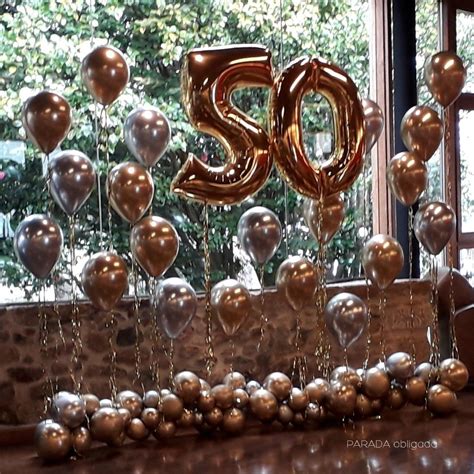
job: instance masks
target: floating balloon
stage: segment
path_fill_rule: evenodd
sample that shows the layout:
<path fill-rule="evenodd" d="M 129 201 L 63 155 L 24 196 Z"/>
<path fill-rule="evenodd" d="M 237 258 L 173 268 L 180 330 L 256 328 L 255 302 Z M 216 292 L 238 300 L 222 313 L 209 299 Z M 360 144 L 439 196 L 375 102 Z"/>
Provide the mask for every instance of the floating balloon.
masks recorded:
<path fill-rule="evenodd" d="M 414 106 L 407 111 L 402 120 L 401 125 L 401 133 L 402 139 L 406 147 L 411 151 L 415 152 L 425 161 L 430 159 L 439 146 L 443 137 L 444 129 L 443 124 L 437 112 L 428 106 Z"/>
<path fill-rule="evenodd" d="M 241 217 L 238 223 L 238 236 L 240 244 L 245 251 L 256 265 L 263 265 L 271 259 L 277 250 L 280 244 L 282 236 L 282 230 L 280 222 L 275 213 L 265 207 L 257 206 L 246 211 Z"/>
<path fill-rule="evenodd" d="M 165 115 L 156 107 L 146 106 L 148 107 L 140 107 L 132 111 L 128 116 L 124 125 L 124 139 L 129 150 L 138 161 L 145 167 L 154 167 L 165 152 L 169 144 L 171 137 L 171 130 L 170 125 Z"/>
<path fill-rule="evenodd" d="M 165 332 L 169 338 L 176 339 L 187 327 L 196 313 L 197 305 L 197 298 L 194 289 L 185 281 L 179 278 L 168 278 L 161 282 L 156 289 L 155 298 L 157 311 L 157 315 Z"/>
<path fill-rule="evenodd" d="M 364 116 L 366 135 L 365 144 L 366 142 L 366 153 L 369 153 L 377 141 L 381 134 L 383 130 L 384 124 L 384 118 L 383 113 L 378 104 L 373 101 L 369 99 L 362 99 L 362 104 Z"/>
<path fill-rule="evenodd" d="M 20 223 L 15 232 L 14 239 L 14 249 L 17 257 L 25 267 L 29 271 L 36 277 L 42 279 L 48 277 L 60 258 L 63 242 L 63 235 L 61 229 L 53 218 L 43 214 L 36 214 L 26 218 Z"/>
<path fill-rule="evenodd" d="M 97 102 L 105 106 L 112 104 L 119 96 L 125 88 L 129 80 L 129 68 L 124 56 L 118 49 L 110 46 L 99 46 L 94 49 L 82 60 L 81 71 L 82 80 L 89 92 Z"/>
<path fill-rule="evenodd" d="M 178 253 L 179 247 L 179 240 L 178 235 L 174 227 L 166 220 L 157 216 L 146 216 L 135 225 L 132 230 L 130 236 L 130 246 L 133 256 L 144 270 L 152 277 L 160 277 L 166 272 L 173 263 Z"/>
<path fill-rule="evenodd" d="M 172 190 L 176 193 L 208 204 L 221 205 L 237 204 L 258 191 L 265 183 L 272 169 L 271 141 L 265 130 L 255 121 L 232 104 L 231 95 L 237 89 L 251 87 L 271 87 L 273 83 L 271 53 L 265 47 L 254 45 L 241 45 L 209 48 L 193 49 L 186 56 L 182 69 L 182 98 L 187 115 L 191 123 L 197 130 L 211 135 L 221 143 L 226 153 L 226 160 L 223 166 L 209 166 L 191 154 L 172 182 Z"/>
<path fill-rule="evenodd" d="M 211 295 L 211 305 L 216 313 L 223 330 L 227 336 L 234 336 L 250 313 L 252 308 L 251 298 L 247 289 L 239 282 L 233 279 L 227 279 L 218 283 L 212 288 Z"/>
<path fill-rule="evenodd" d="M 396 155 L 390 160 L 387 171 L 387 176 L 392 192 L 400 202 L 406 206 L 410 206 L 416 203 L 426 188 L 428 181 L 428 171 L 424 162 L 417 153 L 411 152 L 403 152 Z"/>
<path fill-rule="evenodd" d="M 461 93 L 467 77 L 467 72 L 461 59 L 454 53 L 450 51 L 443 51 L 434 55 L 425 62 L 425 80 L 428 88 L 436 101 L 443 106 L 446 107 L 453 103 Z"/>
<path fill-rule="evenodd" d="M 49 187 L 51 195 L 55 201 L 67 215 L 72 216 L 81 208 L 91 194 L 95 184 L 96 174 L 91 161 L 86 155 L 79 151 L 72 150 L 68 150 L 60 153 L 53 158 L 49 164 Z"/>
<path fill-rule="evenodd" d="M 141 164 L 130 162 L 126 162 L 116 165 L 109 173 L 107 184 L 107 191 L 110 202 L 115 211 L 125 220 L 132 224 L 136 223 L 145 213 L 152 203 L 154 191 L 154 185 L 153 180 L 149 172 Z"/>
<path fill-rule="evenodd" d="M 346 348 L 358 339 L 367 325 L 368 319 L 367 307 L 363 301 L 355 295 L 343 292 L 330 299 L 325 308 L 324 314 L 326 325 L 331 333 L 336 337 L 341 347 Z"/>
<path fill-rule="evenodd" d="M 83 291 L 97 308 L 106 311 L 111 311 L 121 298 L 127 287 L 128 283 L 128 274 L 126 265 L 123 259 L 115 253 L 109 252 L 100 252 L 93 255 L 84 266 L 81 277 Z"/>
<path fill-rule="evenodd" d="M 454 212 L 450 206 L 442 202 L 434 201 L 423 204 L 416 213 L 414 220 L 414 231 L 417 238 L 427 251 L 433 255 L 438 255 L 448 243 L 456 228 L 456 217 Z"/>
<path fill-rule="evenodd" d="M 316 288 L 318 279 L 317 272 L 313 264 L 305 258 L 297 256 L 291 256 L 282 262 L 277 272 L 276 283 L 278 291 L 282 293 L 294 311 L 299 311 L 305 306 L 311 304 Z"/>
<path fill-rule="evenodd" d="M 60 145 L 67 135 L 70 129 L 72 119 L 70 106 L 66 99 L 60 95 L 49 91 L 43 91 L 28 99 L 24 104 L 22 111 L 22 122 L 28 137 L 43 153 L 48 154 L 52 152 L 56 147 Z"/>
<path fill-rule="evenodd" d="M 45 420 L 36 425 L 35 436 L 35 445 L 38 456 L 45 460 L 52 461 L 60 460 L 66 457 L 69 453 L 72 447 L 72 440 L 71 433 L 69 429 L 51 420 Z"/>
<path fill-rule="evenodd" d="M 274 142 L 274 155 L 279 171 L 291 187 L 304 196 L 317 199 L 346 190 L 351 186 L 362 170 L 365 151 L 365 131 L 364 114 L 357 88 L 349 76 L 341 69 L 322 60 L 315 58 L 302 57 L 293 61 L 284 69 L 275 82 L 272 91 L 270 119 Z M 312 163 L 305 154 L 301 121 L 301 110 L 304 96 L 310 92 L 319 93 L 327 99 L 332 109 L 333 117 L 335 146 L 331 157 L 322 165 Z"/>
<path fill-rule="evenodd" d="M 366 275 L 372 282 L 376 286 L 381 290 L 387 289 L 393 282 L 403 268 L 404 259 L 403 250 L 395 238 L 382 234 L 378 234 L 371 238 L 365 245 L 362 251 L 362 264 Z"/>
<path fill-rule="evenodd" d="M 330 241 L 341 226 L 345 216 L 344 200 L 340 194 L 334 194 L 325 198 L 319 202 L 311 199 L 305 199 L 303 206 L 303 215 L 306 223 L 317 242 L 321 241 L 322 244 L 326 244 Z"/>

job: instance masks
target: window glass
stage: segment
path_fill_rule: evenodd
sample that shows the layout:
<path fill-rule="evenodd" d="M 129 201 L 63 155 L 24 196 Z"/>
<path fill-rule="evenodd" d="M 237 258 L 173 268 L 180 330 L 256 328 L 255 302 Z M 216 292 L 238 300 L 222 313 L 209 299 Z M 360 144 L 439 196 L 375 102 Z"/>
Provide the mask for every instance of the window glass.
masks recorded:
<path fill-rule="evenodd" d="M 459 136 L 460 168 L 461 204 L 461 230 L 463 233 L 470 232 L 474 232 L 474 197 L 473 193 L 474 185 L 474 163 L 472 159 L 472 145 L 474 142 L 474 111 L 459 110 L 459 122 L 458 126 Z"/>
<path fill-rule="evenodd" d="M 474 93 L 474 44 L 473 40 L 474 22 L 474 12 L 467 12 L 458 10 L 456 16 L 456 32 L 457 52 L 462 58 L 467 69 L 467 80 L 463 92 L 467 92 Z"/>

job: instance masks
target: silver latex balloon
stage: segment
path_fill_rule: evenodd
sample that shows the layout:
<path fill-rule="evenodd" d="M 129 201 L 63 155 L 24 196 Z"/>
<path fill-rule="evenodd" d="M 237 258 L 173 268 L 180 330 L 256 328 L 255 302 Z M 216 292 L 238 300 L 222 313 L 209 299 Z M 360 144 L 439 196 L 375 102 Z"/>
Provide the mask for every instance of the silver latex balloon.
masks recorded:
<path fill-rule="evenodd" d="M 14 240 L 14 249 L 17 257 L 21 262 L 35 277 L 43 279 L 49 275 L 58 261 L 60 256 L 63 244 L 63 235 L 61 229 L 53 218 L 43 214 L 36 214 L 28 217 L 21 222 L 15 231 Z"/>
<path fill-rule="evenodd" d="M 129 150 L 140 163 L 147 167 L 153 167 L 165 152 L 170 141 L 171 135 L 170 125 L 165 115 L 156 107 L 146 106 L 148 107 L 140 107 L 132 111 L 128 116 L 124 125 L 124 136 L 125 142 Z"/>
<path fill-rule="evenodd" d="M 49 164 L 49 188 L 51 195 L 55 201 L 67 215 L 72 216 L 80 209 L 87 200 L 94 188 L 96 177 L 96 173 L 91 161 L 84 153 L 74 150 L 67 150 L 61 152 L 53 158 Z"/>
<path fill-rule="evenodd" d="M 387 358 L 386 363 L 387 370 L 390 376 L 398 380 L 405 380 L 412 376 L 414 372 L 415 367 L 411 356 L 407 353 L 403 352 L 397 352 L 392 354 Z"/>
<path fill-rule="evenodd" d="M 37 425 L 34 438 L 36 451 L 39 457 L 45 460 L 54 461 L 63 459 L 70 453 L 72 446 L 72 440 L 71 433 L 68 428 L 51 420 L 44 420 Z"/>
<path fill-rule="evenodd" d="M 246 211 L 241 217 L 238 223 L 238 237 L 240 244 L 245 251 L 256 265 L 263 265 L 269 261 L 274 255 L 280 244 L 282 236 L 282 228 L 279 220 L 275 213 L 265 207 L 257 206 Z"/>
<path fill-rule="evenodd" d="M 52 418 L 56 421 L 72 429 L 81 425 L 85 419 L 86 415 L 86 404 L 82 398 L 75 394 L 65 391 L 61 391 L 54 395 L 52 402 L 51 409 Z"/>
<path fill-rule="evenodd" d="M 157 315 L 165 332 L 169 338 L 175 339 L 184 331 L 189 324 L 196 313 L 197 305 L 197 298 L 194 289 L 185 281 L 179 278 L 168 278 L 161 282 L 156 289 L 155 297 L 156 301 Z"/>
<path fill-rule="evenodd" d="M 358 297 L 350 293 L 340 293 L 329 300 L 324 311 L 325 321 L 329 330 L 337 339 L 340 345 L 344 348 L 349 347 L 352 343 L 358 339 L 366 327 L 368 319 L 367 308 L 364 302 Z"/>

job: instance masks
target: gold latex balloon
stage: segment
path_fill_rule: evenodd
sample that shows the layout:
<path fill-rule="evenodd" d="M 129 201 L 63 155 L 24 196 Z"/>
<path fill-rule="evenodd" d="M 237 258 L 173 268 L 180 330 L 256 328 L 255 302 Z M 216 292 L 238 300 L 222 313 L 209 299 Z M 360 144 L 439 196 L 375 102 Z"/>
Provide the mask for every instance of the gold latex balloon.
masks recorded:
<path fill-rule="evenodd" d="M 256 265 L 263 265 L 271 259 L 277 250 L 280 244 L 282 236 L 282 229 L 280 221 L 274 212 L 262 206 L 256 206 L 246 211 L 239 220 L 238 225 L 238 238 L 241 246 Z"/>
<path fill-rule="evenodd" d="M 353 368 L 345 366 L 338 366 L 331 372 L 330 379 L 331 382 L 341 382 L 345 384 L 349 384 L 353 386 L 357 389 L 361 387 L 362 383 L 361 378 Z"/>
<path fill-rule="evenodd" d="M 237 204 L 258 191 L 265 183 L 272 169 L 271 143 L 268 134 L 258 123 L 234 106 L 231 100 L 232 93 L 237 89 L 251 87 L 271 87 L 273 83 L 271 53 L 266 47 L 255 45 L 234 45 L 221 47 L 194 49 L 187 53 L 182 69 L 182 100 L 188 117 L 191 123 L 198 131 L 206 133 L 217 139 L 225 149 L 226 159 L 222 166 L 209 166 L 191 154 L 172 182 L 171 189 L 176 193 L 208 204 L 221 205 Z"/>
<path fill-rule="evenodd" d="M 169 268 L 173 263 L 178 253 L 179 247 L 179 240 L 177 232 L 170 222 L 158 216 L 146 216 L 135 224 L 130 234 L 130 246 L 133 256 L 144 270 L 151 276 L 156 278 L 162 276 Z"/>
<path fill-rule="evenodd" d="M 400 202 L 406 206 L 410 206 L 416 203 L 426 188 L 428 183 L 428 171 L 426 165 L 416 153 L 412 152 L 403 152 L 396 155 L 390 160 L 387 171 L 387 176 L 390 187 L 393 193 Z"/>
<path fill-rule="evenodd" d="M 288 405 L 283 404 L 279 406 L 278 411 L 278 416 L 277 414 L 278 421 L 284 425 L 288 425 L 289 423 L 293 421 L 294 415 L 293 411 L 289 407 Z"/>
<path fill-rule="evenodd" d="M 233 372 L 226 374 L 223 380 L 223 384 L 231 386 L 234 389 L 241 389 L 245 388 L 246 384 L 245 376 L 239 372 Z"/>
<path fill-rule="evenodd" d="M 391 377 L 401 381 L 405 380 L 413 376 L 414 372 L 414 365 L 413 361 L 411 357 L 408 353 L 402 352 L 397 352 L 392 354 L 387 358 L 386 363 L 387 371 Z"/>
<path fill-rule="evenodd" d="M 384 397 L 387 395 L 390 388 L 390 380 L 386 372 L 378 367 L 373 367 L 365 371 L 362 381 L 362 385 L 364 393 L 369 397 L 373 399 L 376 399 Z"/>
<path fill-rule="evenodd" d="M 441 384 L 452 390 L 456 392 L 462 390 L 466 386 L 469 379 L 469 373 L 467 368 L 463 362 L 457 359 L 450 358 L 442 361 L 439 368 L 439 380 Z"/>
<path fill-rule="evenodd" d="M 58 94 L 47 91 L 43 91 L 28 99 L 24 104 L 22 111 L 22 123 L 28 137 L 43 153 L 48 154 L 60 145 L 67 135 L 70 129 L 72 120 L 71 109 L 69 104 L 65 98 Z"/>
<path fill-rule="evenodd" d="M 61 229 L 53 218 L 45 214 L 35 214 L 24 219 L 15 230 L 14 241 L 13 240 L 15 254 L 28 271 L 32 273 L 35 277 L 42 279 L 47 278 L 57 263 L 60 257 L 63 243 L 63 235 Z"/>
<path fill-rule="evenodd" d="M 273 420 L 277 416 L 279 407 L 278 406 L 278 402 L 276 398 L 272 393 L 265 389 L 260 388 L 251 394 L 250 399 L 250 408 L 253 414 L 260 420 L 266 422 Z"/>
<path fill-rule="evenodd" d="M 310 402 L 320 404 L 324 403 L 327 399 L 329 392 L 330 386 L 329 382 L 324 379 L 320 378 L 316 378 L 305 386 L 304 390 L 308 395 Z"/>
<path fill-rule="evenodd" d="M 154 192 L 154 185 L 153 180 L 150 174 L 142 165 L 132 162 L 125 162 L 117 165 L 110 171 L 107 180 L 107 194 L 111 205 L 120 216 L 129 223 L 134 224 L 143 216 L 152 203 Z"/>
<path fill-rule="evenodd" d="M 340 382 L 331 383 L 328 400 L 328 407 L 331 412 L 338 416 L 348 416 L 353 413 L 356 405 L 357 397 L 356 389 L 351 385 L 347 385 Z"/>
<path fill-rule="evenodd" d="M 427 400 L 427 407 L 433 414 L 442 416 L 450 414 L 456 410 L 457 406 L 457 398 L 455 393 L 448 388 L 441 384 L 436 384 L 428 389 Z"/>
<path fill-rule="evenodd" d="M 78 211 L 88 199 L 94 188 L 96 179 L 96 173 L 91 161 L 87 156 L 79 151 L 73 150 L 67 150 L 59 153 L 50 161 L 48 166 L 49 178 L 49 189 L 52 196 L 55 201 L 67 215 L 71 216 L 77 213 Z"/>
<path fill-rule="evenodd" d="M 222 424 L 222 428 L 224 432 L 228 433 L 233 435 L 242 432 L 245 427 L 245 415 L 243 411 L 237 408 L 231 408 L 225 412 L 223 417 Z"/>
<path fill-rule="evenodd" d="M 123 408 L 127 409 L 130 413 L 132 418 L 139 417 L 143 407 L 143 402 L 141 396 L 137 393 L 133 391 L 129 390 L 125 390 L 118 393 L 116 397 L 116 402 L 117 406 Z"/>
<path fill-rule="evenodd" d="M 382 234 L 379 234 L 372 237 L 365 245 L 362 251 L 362 264 L 366 275 L 372 282 L 376 286 L 381 290 L 387 289 L 393 282 L 399 274 L 403 267 L 404 259 L 403 251 L 397 240 L 390 236 Z"/>
<path fill-rule="evenodd" d="M 167 395 L 163 396 L 161 404 L 161 412 L 163 413 L 165 420 L 170 421 L 174 421 L 179 419 L 182 415 L 184 407 L 181 399 L 172 393 Z"/>
<path fill-rule="evenodd" d="M 133 418 L 129 424 L 126 429 L 126 435 L 131 439 L 136 441 L 140 441 L 144 440 L 149 436 L 150 432 L 141 419 L 137 418 Z"/>
<path fill-rule="evenodd" d="M 236 408 L 242 409 L 246 407 L 248 405 L 249 401 L 249 396 L 245 390 L 243 389 L 237 388 L 239 389 L 234 389 L 233 394 L 233 403 Z"/>
<path fill-rule="evenodd" d="M 225 410 L 233 406 L 233 389 L 229 385 L 219 384 L 212 388 L 210 393 L 214 397 L 216 406 L 221 409 Z"/>
<path fill-rule="evenodd" d="M 362 104 L 364 116 L 366 135 L 365 144 L 366 142 L 366 153 L 369 153 L 377 141 L 381 134 L 383 130 L 384 124 L 384 118 L 383 113 L 380 107 L 373 101 L 366 98 L 362 100 Z"/>
<path fill-rule="evenodd" d="M 69 453 L 72 447 L 72 437 L 69 429 L 51 420 L 44 420 L 36 426 L 34 438 L 36 451 L 39 457 L 48 461 L 54 461 L 64 459 Z"/>
<path fill-rule="evenodd" d="M 413 376 L 408 379 L 405 384 L 405 395 L 408 401 L 416 405 L 423 405 L 425 401 L 427 386 L 426 382 L 421 377 Z"/>
<path fill-rule="evenodd" d="M 222 410 L 218 407 L 216 406 L 211 410 L 205 413 L 204 416 L 205 421 L 212 427 L 216 427 L 220 425 L 222 423 L 224 415 L 223 414 Z"/>
<path fill-rule="evenodd" d="M 453 103 L 461 93 L 467 77 L 467 72 L 461 59 L 454 53 L 450 51 L 443 51 L 434 55 L 425 62 L 425 81 L 429 89 L 435 100 L 443 106 L 446 107 Z"/>
<path fill-rule="evenodd" d="M 182 415 L 178 421 L 177 419 L 177 426 L 184 428 L 189 428 L 193 426 L 194 425 L 194 421 L 195 415 L 192 409 L 187 409 L 185 408 Z"/>
<path fill-rule="evenodd" d="M 191 404 L 199 398 L 201 391 L 201 387 L 199 377 L 192 372 L 188 371 L 181 371 L 174 377 L 174 381 L 175 393 L 183 400 L 184 404 Z"/>
<path fill-rule="evenodd" d="M 97 102 L 107 107 L 116 100 L 125 88 L 129 80 L 129 68 L 124 56 L 118 49 L 110 46 L 98 46 L 89 53 L 83 60 L 81 66 L 81 74 L 82 80 L 89 92 Z"/>
<path fill-rule="evenodd" d="M 251 297 L 246 287 L 236 280 L 232 279 L 226 279 L 216 284 L 211 291 L 211 305 L 216 314 L 224 332 L 228 336 L 234 336 L 250 313 L 252 308 Z"/>
<path fill-rule="evenodd" d="M 202 391 L 199 398 L 197 402 L 197 406 L 199 410 L 203 413 L 209 412 L 210 411 L 215 407 L 216 403 L 216 401 L 214 397 L 210 392 L 211 391 Z"/>
<path fill-rule="evenodd" d="M 269 391 L 280 401 L 287 399 L 290 395 L 292 387 L 291 379 L 285 374 L 280 372 L 273 372 L 265 378 L 263 383 L 263 387 Z"/>
<path fill-rule="evenodd" d="M 303 206 L 303 215 L 306 223 L 314 237 L 318 243 L 326 244 L 330 241 L 341 226 L 345 216 L 345 211 L 344 200 L 340 194 L 335 194 L 321 199 L 320 202 L 310 199 L 305 199 Z"/>
<path fill-rule="evenodd" d="M 126 265 L 123 259 L 115 253 L 109 252 L 100 252 L 91 256 L 82 270 L 81 279 L 83 290 L 86 295 L 97 308 L 106 311 L 111 311 L 120 300 L 128 285 L 128 273 Z"/>
<path fill-rule="evenodd" d="M 93 440 L 109 443 L 113 443 L 124 430 L 125 423 L 123 418 L 115 408 L 101 408 L 91 417 L 90 424 L 90 430 Z"/>
<path fill-rule="evenodd" d="M 274 84 L 272 92 L 270 118 L 276 164 L 281 174 L 293 189 L 307 197 L 317 199 L 346 190 L 351 186 L 362 170 L 365 151 L 365 126 L 363 109 L 356 86 L 348 75 L 338 67 L 317 58 L 302 57 L 293 61 L 281 72 Z M 312 91 L 318 93 L 327 99 L 332 109 L 335 147 L 331 157 L 323 164 L 314 164 L 308 158 L 305 153 L 301 120 L 301 112 L 304 96 Z"/>
<path fill-rule="evenodd" d="M 73 430 L 72 435 L 72 443 L 74 451 L 80 456 L 83 456 L 90 448 L 92 443 L 92 439 L 91 435 L 89 431 L 86 427 L 81 426 Z"/>
<path fill-rule="evenodd" d="M 306 409 L 309 402 L 309 397 L 307 393 L 303 390 L 297 387 L 293 387 L 291 390 L 289 399 L 288 400 L 288 406 L 295 412 L 300 412 Z"/>
<path fill-rule="evenodd" d="M 276 279 L 276 285 L 278 290 L 285 298 L 294 311 L 299 311 L 305 306 L 311 304 L 316 289 L 318 276 L 316 269 L 310 261 L 303 257 L 296 256 L 292 256 L 283 261 L 278 269 Z"/>
<path fill-rule="evenodd" d="M 428 106 L 414 106 L 407 111 L 402 120 L 401 125 L 401 135 L 403 142 L 408 149 L 416 153 L 419 157 L 425 161 L 429 160 L 438 148 L 443 137 L 444 131 L 443 124 L 437 112 Z"/>
<path fill-rule="evenodd" d="M 447 203 L 436 201 L 432 201 L 424 204 L 420 207 L 415 215 L 414 222 L 414 231 L 416 236 L 419 241 L 428 252 L 433 255 L 438 255 L 448 243 L 456 228 L 456 217 L 452 208 Z"/>

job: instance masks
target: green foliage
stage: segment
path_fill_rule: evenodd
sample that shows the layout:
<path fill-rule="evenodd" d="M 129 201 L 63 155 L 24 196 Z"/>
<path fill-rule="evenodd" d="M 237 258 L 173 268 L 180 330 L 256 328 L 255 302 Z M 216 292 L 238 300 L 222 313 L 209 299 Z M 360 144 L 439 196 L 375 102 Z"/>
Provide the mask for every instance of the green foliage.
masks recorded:
<path fill-rule="evenodd" d="M 189 125 L 180 101 L 180 66 L 183 53 L 194 47 L 241 43 L 258 43 L 268 46 L 273 52 L 275 67 L 280 63 L 280 37 L 278 2 L 267 0 L 174 0 L 96 0 L 94 10 L 90 8 L 88 0 L 7 0 L 0 8 L 0 134 L 1 139 L 25 139 L 20 120 L 22 104 L 26 97 L 43 89 L 50 89 L 64 94 L 74 110 L 74 125 L 62 147 L 79 149 L 95 159 L 94 106 L 81 82 L 79 71 L 81 59 L 90 49 L 91 31 L 97 42 L 107 42 L 122 50 L 129 60 L 131 71 L 130 86 L 109 110 L 108 131 L 112 164 L 132 159 L 122 140 L 122 124 L 129 112 L 138 104 L 146 103 L 159 106 L 172 122 L 173 133 L 171 146 L 154 171 L 156 190 L 153 212 L 172 221 L 180 235 L 182 243 L 178 259 L 169 273 L 184 276 L 198 288 L 202 287 L 203 273 L 202 240 L 202 206 L 169 193 L 170 182 L 190 152 L 200 155 L 205 152 L 214 163 L 222 159 L 221 147 L 215 140 L 196 131 Z M 368 2 L 352 0 L 288 0 L 284 2 L 281 54 L 285 64 L 299 56 L 315 54 L 337 63 L 349 73 L 359 87 L 363 96 L 368 95 Z M 237 274 L 240 266 L 233 255 L 233 241 L 238 220 L 244 210 L 258 203 L 275 210 L 284 222 L 284 190 L 279 176 L 275 171 L 264 189 L 240 206 L 210 209 L 213 280 Z M 28 143 L 26 164 L 17 178 L 0 181 L 0 208 L 4 213 L 13 212 L 13 227 L 27 215 L 46 210 L 49 200 L 41 173 L 40 153 Z M 329 247 L 329 261 L 338 260 L 337 278 L 359 275 L 359 228 L 362 221 L 363 186 L 361 178 L 347 196 L 348 216 L 341 231 Z M 289 190 L 290 253 L 303 252 L 311 257 L 316 245 L 302 221 L 300 196 Z M 93 254 L 99 247 L 97 228 L 97 197 L 94 193 L 79 214 L 80 224 L 77 229 L 78 248 Z M 331 119 L 325 101 L 318 103 L 309 96 L 302 116 L 308 151 L 316 132 L 331 129 Z M 268 91 L 254 89 L 236 92 L 235 103 L 266 126 Z M 6 257 L 3 277 L 9 284 L 31 289 L 32 279 L 13 257 L 12 240 L 2 240 L 0 244 L 0 254 Z M 113 234 L 115 247 L 128 259 L 128 226 L 113 213 Z M 267 283 L 273 284 L 275 270 L 286 255 L 283 245 L 267 269 Z M 56 206 L 52 212 L 66 232 L 67 220 Z M 67 278 L 63 262 L 59 269 L 57 278 Z M 103 213 L 107 216 L 107 200 L 103 190 Z M 370 175 L 367 179 L 366 197 L 370 196 Z M 102 163 L 102 180 L 107 171 Z"/>

